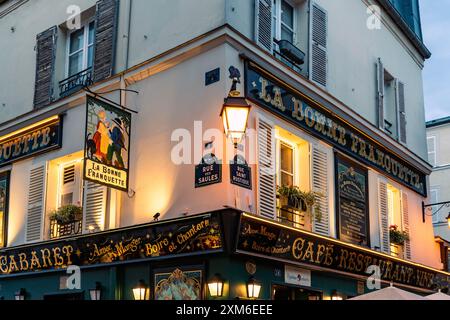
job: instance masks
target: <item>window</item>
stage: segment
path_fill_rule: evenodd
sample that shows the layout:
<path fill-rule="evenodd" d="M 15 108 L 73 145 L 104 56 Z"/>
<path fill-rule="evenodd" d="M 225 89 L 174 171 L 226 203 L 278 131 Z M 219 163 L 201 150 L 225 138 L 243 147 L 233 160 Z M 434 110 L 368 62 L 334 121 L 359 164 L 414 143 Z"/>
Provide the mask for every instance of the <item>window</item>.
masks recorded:
<path fill-rule="evenodd" d="M 294 29 L 294 7 L 284 0 L 274 0 L 273 9 L 273 33 L 275 38 L 279 40 L 287 40 L 292 43 L 294 43 L 295 34 Z"/>
<path fill-rule="evenodd" d="M 398 232 L 403 230 L 403 220 L 401 204 L 401 191 L 393 186 L 388 184 L 387 187 L 388 212 L 388 218 L 389 228 L 396 225 Z M 391 242 L 390 247 L 391 255 L 398 257 L 403 257 L 403 247 Z"/>
<path fill-rule="evenodd" d="M 74 205 L 81 206 L 82 200 L 82 182 L 81 171 L 82 163 L 81 159 L 76 161 L 59 165 L 59 189 L 60 194 L 58 198 L 58 203 L 57 207 L 61 207 L 69 205 Z"/>
<path fill-rule="evenodd" d="M 306 141 L 280 128 L 276 128 L 276 133 L 276 184 L 281 187 L 298 187 L 303 191 L 307 191 L 310 189 L 309 182 L 309 143 Z M 291 226 L 304 229 L 311 229 L 311 224 L 310 219 L 305 214 L 286 199 L 279 197 L 277 215 L 280 221 Z"/>
<path fill-rule="evenodd" d="M 68 77 L 72 76 L 88 68 L 92 67 L 93 63 L 93 57 L 94 45 L 95 33 L 94 35 L 95 27 L 95 22 L 90 22 L 84 26 L 79 29 L 74 31 L 69 34 L 68 49 L 68 56 L 67 71 Z"/>
<path fill-rule="evenodd" d="M 428 162 L 434 167 L 435 167 L 437 163 L 436 150 L 436 137 L 434 136 L 428 136 L 427 139 L 428 158 Z"/>
<path fill-rule="evenodd" d="M 385 70 L 384 73 L 384 107 L 385 111 L 384 120 L 384 125 L 385 131 L 395 138 L 397 138 L 398 134 L 397 129 L 397 120 L 396 99 L 395 79 Z"/>
<path fill-rule="evenodd" d="M 9 173 L 0 173 L 0 249 L 6 246 L 7 237 L 8 209 L 9 186 Z"/>

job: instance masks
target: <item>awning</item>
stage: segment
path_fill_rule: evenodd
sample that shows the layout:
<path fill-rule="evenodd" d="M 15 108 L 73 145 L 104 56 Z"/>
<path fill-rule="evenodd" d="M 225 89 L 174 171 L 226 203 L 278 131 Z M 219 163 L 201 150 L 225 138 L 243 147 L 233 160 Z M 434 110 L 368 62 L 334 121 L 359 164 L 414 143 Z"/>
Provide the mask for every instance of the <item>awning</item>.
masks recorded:
<path fill-rule="evenodd" d="M 376 291 L 349 299 L 350 300 L 427 300 L 427 298 L 421 296 L 395 287 L 391 284 L 390 286 Z"/>

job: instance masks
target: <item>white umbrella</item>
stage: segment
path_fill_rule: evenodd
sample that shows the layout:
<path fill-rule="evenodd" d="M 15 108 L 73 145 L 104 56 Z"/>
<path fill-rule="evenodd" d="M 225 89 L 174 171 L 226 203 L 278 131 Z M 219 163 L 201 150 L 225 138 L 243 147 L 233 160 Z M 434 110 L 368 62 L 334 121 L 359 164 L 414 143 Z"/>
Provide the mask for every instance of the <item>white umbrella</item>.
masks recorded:
<path fill-rule="evenodd" d="M 437 293 L 426 296 L 427 299 L 432 300 L 450 300 L 450 295 L 449 295 L 442 293 L 440 289 L 439 290 Z"/>
<path fill-rule="evenodd" d="M 390 286 L 367 294 L 358 296 L 348 300 L 428 300 L 422 296 L 394 287 L 392 283 Z"/>

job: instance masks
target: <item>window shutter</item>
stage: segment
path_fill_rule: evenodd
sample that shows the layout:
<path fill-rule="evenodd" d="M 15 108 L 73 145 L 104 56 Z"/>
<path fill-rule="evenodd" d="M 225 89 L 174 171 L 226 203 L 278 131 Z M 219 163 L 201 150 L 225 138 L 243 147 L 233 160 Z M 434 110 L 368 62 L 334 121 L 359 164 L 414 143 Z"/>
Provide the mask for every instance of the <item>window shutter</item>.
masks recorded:
<path fill-rule="evenodd" d="M 45 199 L 47 168 L 46 164 L 42 164 L 35 166 L 30 170 L 30 174 L 28 196 L 27 210 L 26 233 L 26 242 L 34 242 L 42 240 L 43 228 L 43 219 L 45 204 Z"/>
<path fill-rule="evenodd" d="M 380 57 L 377 61 L 377 66 L 376 70 L 377 74 L 377 101 L 378 121 L 378 125 L 380 129 L 384 131 L 385 126 L 384 121 L 384 67 Z"/>
<path fill-rule="evenodd" d="M 403 231 L 410 235 L 409 218 L 408 207 L 408 197 L 406 193 L 402 191 L 402 213 L 403 227 Z M 411 241 L 407 240 L 404 245 L 405 258 L 409 260 L 411 259 L 411 247 L 410 242 Z"/>
<path fill-rule="evenodd" d="M 113 72 L 115 56 L 116 42 L 118 11 L 119 0 L 99 0 L 96 5 L 95 37 L 94 61 L 93 65 L 94 75 L 94 82 L 100 81 L 109 77 L 112 76 Z"/>
<path fill-rule="evenodd" d="M 327 66 L 328 62 L 327 55 L 327 39 L 328 25 L 327 12 L 314 3 L 312 6 L 311 31 L 312 36 L 311 49 L 311 80 L 324 87 L 328 86 L 327 85 Z"/>
<path fill-rule="evenodd" d="M 387 189 L 387 185 L 385 181 L 379 179 L 378 198 L 378 202 L 380 233 L 380 239 L 381 251 L 385 253 L 390 254 L 390 249 L 389 228 L 388 205 Z"/>
<path fill-rule="evenodd" d="M 36 42 L 36 65 L 35 80 L 34 103 L 34 108 L 40 108 L 50 104 L 53 100 L 53 91 L 54 73 L 56 50 L 57 27 L 55 26 L 37 35 Z"/>
<path fill-rule="evenodd" d="M 83 216 L 83 228 L 85 232 L 98 231 L 104 230 L 105 220 L 106 207 L 107 193 L 107 187 L 91 182 L 85 180 L 84 187 Z M 94 228 L 92 231 L 90 227 Z"/>
<path fill-rule="evenodd" d="M 329 223 L 330 219 L 329 214 L 329 163 L 330 157 L 328 151 L 323 147 L 319 145 L 313 145 L 312 150 L 311 157 L 312 187 L 312 191 L 319 192 L 325 195 L 319 199 L 321 215 L 321 219 L 313 219 L 313 232 L 326 236 L 330 236 L 330 228 Z"/>
<path fill-rule="evenodd" d="M 257 118 L 258 141 L 258 201 L 258 211 L 261 216 L 272 219 L 276 219 L 276 179 L 275 172 L 276 174 L 275 163 L 275 139 L 274 128 L 272 123 L 260 117 Z"/>
<path fill-rule="evenodd" d="M 266 50 L 272 53 L 273 47 L 273 32 L 272 23 L 273 25 L 272 16 L 272 0 L 255 0 L 255 40 L 257 44 Z"/>
<path fill-rule="evenodd" d="M 397 92 L 396 96 L 397 98 L 397 109 L 399 113 L 399 141 L 406 144 L 407 140 L 406 139 L 406 123 L 407 125 L 406 116 L 405 95 L 405 84 L 397 80 L 397 86 L 396 84 Z"/>

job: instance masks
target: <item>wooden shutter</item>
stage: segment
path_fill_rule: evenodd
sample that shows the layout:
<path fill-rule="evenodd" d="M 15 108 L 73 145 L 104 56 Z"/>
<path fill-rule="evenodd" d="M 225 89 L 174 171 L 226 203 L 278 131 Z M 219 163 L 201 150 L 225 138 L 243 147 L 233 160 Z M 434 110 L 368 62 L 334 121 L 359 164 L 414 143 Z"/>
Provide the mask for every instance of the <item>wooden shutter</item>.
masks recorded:
<path fill-rule="evenodd" d="M 255 39 L 256 43 L 264 49 L 272 53 L 273 47 L 273 30 L 272 23 L 273 25 L 272 15 L 272 0 L 255 0 Z"/>
<path fill-rule="evenodd" d="M 386 182 L 380 179 L 378 185 L 379 183 L 378 190 L 378 208 L 379 214 L 380 236 L 380 241 L 381 251 L 385 253 L 390 254 L 389 226 L 388 207 L 387 184 Z"/>
<path fill-rule="evenodd" d="M 46 164 L 40 164 L 31 168 L 30 173 L 28 193 L 27 213 L 26 228 L 26 242 L 33 242 L 42 240 L 43 228 L 43 220 L 45 204 L 46 185 L 47 169 Z"/>
<path fill-rule="evenodd" d="M 54 79 L 54 73 L 56 50 L 57 27 L 55 26 L 37 35 L 36 42 L 36 65 L 35 80 L 34 103 L 34 108 L 40 108 L 49 104 L 53 101 L 54 85 L 53 87 Z"/>
<path fill-rule="evenodd" d="M 312 81 L 326 88 L 328 75 L 327 74 L 328 63 L 327 52 L 327 41 L 328 23 L 327 12 L 316 4 L 312 4 L 311 31 L 312 36 L 311 49 L 311 72 L 310 72 Z"/>
<path fill-rule="evenodd" d="M 409 219 L 408 207 L 408 197 L 406 193 L 402 191 L 402 211 L 403 231 L 405 231 L 409 236 L 410 234 Z M 411 247 L 410 242 L 408 239 L 406 242 L 405 240 L 404 248 L 405 258 L 410 260 L 411 258 Z"/>
<path fill-rule="evenodd" d="M 85 180 L 84 187 L 83 216 L 83 228 L 85 232 L 97 231 L 96 232 L 104 230 L 107 199 L 107 187 L 91 182 Z M 92 226 L 94 229 L 90 230 Z"/>
<path fill-rule="evenodd" d="M 406 136 L 406 123 L 407 125 L 406 116 L 405 95 L 405 84 L 397 80 L 396 88 L 397 92 L 396 91 L 397 105 L 397 109 L 399 113 L 398 120 L 399 118 L 399 141 L 406 144 L 407 141 Z"/>
<path fill-rule="evenodd" d="M 275 151 L 275 137 L 273 124 L 269 121 L 262 118 L 258 117 L 257 121 L 258 139 L 258 188 L 258 211 L 261 216 L 273 219 L 276 219 L 276 186 Z"/>
<path fill-rule="evenodd" d="M 330 236 L 330 228 L 329 224 L 330 220 L 329 213 L 329 165 L 330 157 L 328 151 L 322 146 L 317 144 L 312 146 L 311 159 L 312 188 L 313 191 L 322 193 L 324 196 L 320 198 L 319 205 L 320 203 L 321 218 L 312 220 L 313 232 L 326 236 Z"/>
<path fill-rule="evenodd" d="M 384 121 L 384 69 L 383 62 L 382 64 L 381 58 L 378 58 L 376 66 L 377 78 L 377 102 L 378 124 L 379 128 L 384 131 L 385 126 Z"/>
<path fill-rule="evenodd" d="M 95 34 L 94 57 L 93 69 L 94 71 L 94 82 L 100 81 L 109 77 L 113 74 L 116 46 L 117 23 L 118 17 L 118 10 L 119 0 L 101 0 L 97 2 L 96 9 Z"/>

